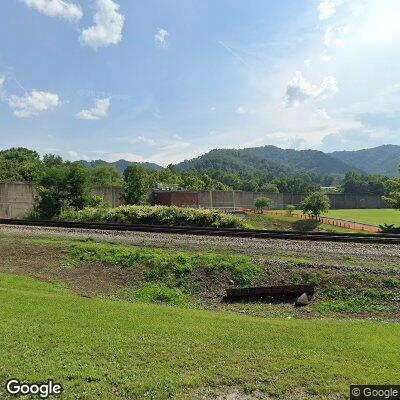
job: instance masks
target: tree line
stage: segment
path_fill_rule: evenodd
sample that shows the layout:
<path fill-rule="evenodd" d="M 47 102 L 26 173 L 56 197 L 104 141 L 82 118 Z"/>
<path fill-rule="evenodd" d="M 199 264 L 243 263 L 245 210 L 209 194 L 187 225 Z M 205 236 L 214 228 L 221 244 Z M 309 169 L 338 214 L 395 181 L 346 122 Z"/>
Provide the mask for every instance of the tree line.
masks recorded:
<path fill-rule="evenodd" d="M 319 174 L 300 172 L 268 179 L 262 174 L 252 170 L 237 172 L 229 172 L 210 167 L 203 171 L 179 171 L 175 166 L 171 165 L 159 171 L 150 171 L 139 165 L 128 166 L 122 175 L 116 167 L 105 165 L 98 165 L 93 168 L 84 167 L 78 163 L 63 160 L 59 155 L 47 154 L 40 158 L 39 154 L 35 151 L 24 148 L 12 148 L 7 150 L 0 151 L 0 181 L 28 181 L 37 183 L 41 202 L 37 211 L 44 217 L 51 217 L 58 214 L 62 208 L 69 207 L 76 209 L 80 209 L 86 206 L 99 204 L 101 200 L 91 195 L 92 186 L 113 186 L 122 188 L 124 200 L 127 204 L 143 204 L 147 202 L 149 192 L 152 188 L 161 187 L 166 187 L 170 188 L 179 187 L 192 190 L 243 190 L 274 193 L 297 193 L 308 194 L 318 191 L 323 183 L 328 182 Z M 386 196 L 391 205 L 396 203 L 396 196 L 400 193 L 400 178 L 389 178 L 377 175 L 368 175 L 348 172 L 338 186 L 337 192 L 352 193 L 366 193 Z"/>

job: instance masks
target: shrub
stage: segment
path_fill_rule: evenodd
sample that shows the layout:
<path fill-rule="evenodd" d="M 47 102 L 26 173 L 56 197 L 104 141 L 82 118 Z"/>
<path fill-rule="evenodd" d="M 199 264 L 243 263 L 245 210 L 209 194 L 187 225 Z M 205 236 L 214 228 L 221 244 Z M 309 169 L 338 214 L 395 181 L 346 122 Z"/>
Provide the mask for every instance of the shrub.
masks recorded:
<path fill-rule="evenodd" d="M 80 211 L 69 210 L 63 211 L 60 216 L 60 220 L 86 222 L 109 222 L 139 224 L 172 225 L 220 227 L 227 228 L 244 228 L 247 226 L 236 217 L 217 210 L 208 210 L 162 206 L 143 206 L 125 205 L 114 208 L 102 208 L 88 207 Z"/>
<path fill-rule="evenodd" d="M 386 223 L 382 225 L 379 225 L 380 228 L 382 233 L 387 233 L 400 234 L 400 226 L 396 226 L 393 224 L 386 224 Z"/>
<path fill-rule="evenodd" d="M 92 195 L 88 202 L 88 206 L 90 207 L 107 208 L 111 207 L 111 206 L 102 196 L 96 195 Z"/>

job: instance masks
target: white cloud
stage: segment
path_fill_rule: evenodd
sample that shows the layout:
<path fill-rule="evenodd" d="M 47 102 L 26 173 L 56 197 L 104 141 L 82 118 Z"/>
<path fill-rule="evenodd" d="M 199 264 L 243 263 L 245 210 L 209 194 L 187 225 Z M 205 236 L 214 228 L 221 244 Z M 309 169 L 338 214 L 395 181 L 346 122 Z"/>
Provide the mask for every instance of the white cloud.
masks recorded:
<path fill-rule="evenodd" d="M 68 157 L 67 158 L 72 161 L 76 161 L 83 160 L 90 161 L 90 158 L 87 156 L 83 154 L 80 154 L 75 151 L 68 151 L 67 153 Z"/>
<path fill-rule="evenodd" d="M 316 93 L 316 97 L 324 99 L 330 96 L 331 95 L 336 94 L 338 90 L 336 77 L 328 76 L 324 77 L 319 89 L 318 89 Z"/>
<path fill-rule="evenodd" d="M 95 105 L 94 107 L 90 109 L 86 109 L 82 110 L 76 114 L 76 118 L 78 119 L 91 120 L 97 120 L 106 117 L 108 114 L 108 110 L 110 106 L 111 102 L 110 98 L 106 98 L 104 99 L 96 99 L 95 101 Z"/>
<path fill-rule="evenodd" d="M 133 138 L 129 137 L 122 137 L 118 138 L 119 141 L 131 144 L 143 144 L 151 146 L 156 146 L 157 144 L 155 140 L 151 138 L 149 138 L 143 135 L 139 135 L 139 136 Z"/>
<path fill-rule="evenodd" d="M 103 152 L 105 153 L 101 153 L 105 156 L 101 157 L 105 159 L 105 161 L 112 162 L 122 159 L 129 161 L 136 162 L 143 162 L 147 161 L 143 156 L 136 154 L 132 153 L 116 152 Z"/>
<path fill-rule="evenodd" d="M 21 96 L 12 95 L 7 98 L 8 105 L 14 110 L 14 116 L 21 118 L 37 115 L 41 112 L 58 106 L 60 105 L 59 95 L 53 93 L 34 90 L 29 93 L 25 93 L 25 95 Z"/>
<path fill-rule="evenodd" d="M 328 19 L 333 16 L 336 12 L 336 9 L 341 5 L 342 1 L 343 0 L 321 0 L 318 6 L 318 10 L 319 14 L 318 17 L 320 20 L 324 20 Z"/>
<path fill-rule="evenodd" d="M 161 48 L 165 48 L 169 45 L 168 44 L 167 40 L 169 36 L 169 32 L 166 30 L 161 28 L 161 29 L 158 30 L 154 36 L 155 43 L 157 47 Z"/>
<path fill-rule="evenodd" d="M 340 46 L 344 44 L 344 37 L 350 33 L 350 28 L 347 26 L 340 27 L 336 29 L 332 28 L 332 26 L 328 25 L 325 31 L 324 38 L 324 42 L 325 46 L 329 47 L 332 46 Z"/>
<path fill-rule="evenodd" d="M 324 38 L 324 42 L 325 46 L 329 47 L 333 45 L 340 46 L 342 43 L 341 39 L 335 38 L 334 29 L 330 26 L 332 25 L 328 25 L 325 31 Z"/>
<path fill-rule="evenodd" d="M 119 43 L 122 38 L 122 33 L 125 17 L 118 12 L 120 6 L 112 0 L 96 0 L 96 12 L 94 16 L 94 25 L 82 31 L 80 38 L 81 44 L 89 46 L 95 49 L 99 47 L 103 47 Z"/>
<path fill-rule="evenodd" d="M 240 115 L 248 114 L 252 114 L 255 113 L 255 110 L 243 106 L 240 106 L 236 109 L 236 113 Z"/>
<path fill-rule="evenodd" d="M 325 119 L 330 119 L 330 117 L 327 113 L 325 109 L 318 109 L 317 112 L 317 114 Z"/>
<path fill-rule="evenodd" d="M 71 21 L 77 21 L 81 19 L 83 15 L 81 8 L 79 5 L 72 3 L 66 0 L 22 0 L 27 6 L 45 14 L 51 17 L 59 17 L 64 18 Z"/>
<path fill-rule="evenodd" d="M 140 135 L 136 138 L 137 142 L 137 143 L 141 143 L 153 146 L 157 145 L 154 139 L 145 137 L 145 136 Z"/>
<path fill-rule="evenodd" d="M 179 159 L 187 158 L 188 155 L 192 156 L 192 150 L 191 152 L 192 143 L 181 140 L 176 140 L 168 143 L 160 147 L 159 152 L 152 155 L 149 159 L 149 161 L 162 165 L 167 165 L 171 163 L 175 162 Z M 198 152 L 201 153 L 201 150 Z"/>
<path fill-rule="evenodd" d="M 350 27 L 346 25 L 347 26 L 344 26 L 337 28 L 337 30 L 340 34 L 345 35 L 346 35 L 350 34 Z"/>
<path fill-rule="evenodd" d="M 304 64 L 308 67 L 310 67 L 311 63 L 312 63 L 312 59 L 310 58 L 308 58 L 304 60 Z"/>
<path fill-rule="evenodd" d="M 297 106 L 301 103 L 309 99 L 324 99 L 329 96 L 334 94 L 338 91 L 336 78 L 329 76 L 324 78 L 319 86 L 314 85 L 307 81 L 306 81 L 301 72 L 297 71 L 293 79 L 288 82 L 286 89 L 286 94 L 284 103 L 286 107 Z"/>
<path fill-rule="evenodd" d="M 3 86 L 5 81 L 5 77 L 4 76 L 0 76 L 0 88 L 1 90 Z"/>
<path fill-rule="evenodd" d="M 320 60 L 322 62 L 328 62 L 332 59 L 331 58 L 329 55 L 325 54 L 322 54 L 324 55 L 321 55 Z"/>

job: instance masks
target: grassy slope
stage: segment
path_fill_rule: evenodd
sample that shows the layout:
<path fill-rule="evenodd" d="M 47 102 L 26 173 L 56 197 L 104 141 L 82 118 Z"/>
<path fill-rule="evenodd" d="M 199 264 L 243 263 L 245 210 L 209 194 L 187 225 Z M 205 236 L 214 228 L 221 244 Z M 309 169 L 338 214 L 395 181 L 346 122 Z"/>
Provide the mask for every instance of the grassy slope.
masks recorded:
<path fill-rule="evenodd" d="M 24 239 L 0 238 L 0 272 L 28 275 L 52 282 L 61 282 L 82 295 L 99 295 L 130 302 L 152 302 L 196 308 L 227 309 L 255 316 L 276 317 L 313 318 L 321 316 L 352 318 L 373 318 L 379 320 L 400 320 L 400 280 L 398 276 L 398 262 L 396 257 L 381 257 L 367 260 L 356 256 L 329 256 L 329 261 L 312 254 L 297 255 L 279 252 L 266 255 L 248 256 L 235 254 L 225 251 L 201 252 L 194 250 L 123 246 L 113 244 L 54 239 Z M 316 293 L 310 305 L 304 308 L 293 308 L 293 301 L 281 304 L 269 304 L 269 302 L 227 303 L 222 301 L 227 289 L 233 282 L 237 286 L 253 285 L 258 286 L 289 284 L 311 284 L 316 286 Z M 368 271 L 382 270 L 383 275 L 376 275 Z M 331 270 L 330 265 L 340 269 Z"/>
<path fill-rule="evenodd" d="M 30 381 L 53 379 L 64 384 L 66 399 L 152 398 L 156 399 L 189 397 L 192 388 L 210 385 L 237 385 L 252 388 L 259 385 L 273 394 L 292 391 L 299 387 L 322 396 L 336 392 L 346 395 L 350 383 L 392 383 L 400 380 L 398 365 L 400 342 L 400 325 L 365 322 L 306 321 L 262 319 L 223 313 L 140 304 L 132 304 L 95 298 L 89 299 L 73 295 L 53 285 L 28 278 L 15 277 L 0 274 L 0 360 L 0 382 L 12 377 Z"/>
<path fill-rule="evenodd" d="M 377 226 L 384 223 L 391 224 L 400 225 L 400 212 L 396 210 L 390 209 L 351 209 L 347 210 L 331 210 L 325 215 L 329 217 L 339 218 L 357 222 L 365 223 Z"/>

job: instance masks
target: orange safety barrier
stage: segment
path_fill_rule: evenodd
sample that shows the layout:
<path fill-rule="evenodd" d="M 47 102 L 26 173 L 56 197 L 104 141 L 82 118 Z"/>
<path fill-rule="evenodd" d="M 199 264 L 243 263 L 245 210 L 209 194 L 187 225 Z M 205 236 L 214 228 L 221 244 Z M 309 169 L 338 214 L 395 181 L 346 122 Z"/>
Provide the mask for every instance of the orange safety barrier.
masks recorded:
<path fill-rule="evenodd" d="M 284 211 L 263 211 L 263 214 L 270 215 L 290 216 L 301 219 L 310 220 L 316 220 L 321 223 L 338 227 L 345 228 L 353 230 L 370 232 L 371 233 L 378 233 L 382 230 L 378 227 L 374 226 L 357 222 L 344 220 L 328 217 L 320 217 L 316 218 L 309 215 L 303 214 L 289 214 Z"/>

